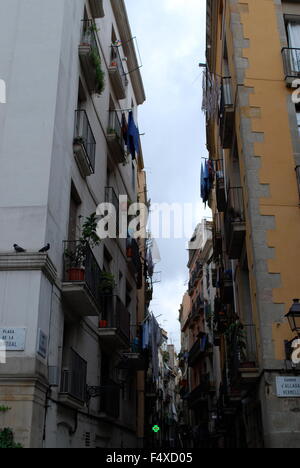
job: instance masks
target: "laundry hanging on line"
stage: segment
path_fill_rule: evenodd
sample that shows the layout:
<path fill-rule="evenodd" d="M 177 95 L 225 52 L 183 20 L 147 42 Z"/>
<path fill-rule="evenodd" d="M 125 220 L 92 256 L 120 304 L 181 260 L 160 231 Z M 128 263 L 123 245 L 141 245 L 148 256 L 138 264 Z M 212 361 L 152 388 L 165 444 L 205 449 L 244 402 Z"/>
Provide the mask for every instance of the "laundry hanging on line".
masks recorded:
<path fill-rule="evenodd" d="M 206 160 L 204 164 L 201 164 L 201 197 L 205 206 L 208 201 L 210 192 L 213 186 L 214 178 L 214 170 L 213 161 L 209 160 Z"/>

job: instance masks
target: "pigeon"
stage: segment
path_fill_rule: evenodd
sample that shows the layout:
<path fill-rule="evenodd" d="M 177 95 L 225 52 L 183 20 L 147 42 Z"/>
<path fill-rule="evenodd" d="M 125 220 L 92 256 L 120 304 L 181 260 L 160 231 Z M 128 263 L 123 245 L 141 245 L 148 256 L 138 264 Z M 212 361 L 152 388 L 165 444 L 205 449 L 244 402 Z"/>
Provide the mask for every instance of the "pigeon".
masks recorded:
<path fill-rule="evenodd" d="M 45 253 L 49 251 L 50 249 L 50 245 L 49 243 L 41 249 L 40 248 L 39 253 Z"/>
<path fill-rule="evenodd" d="M 26 250 L 16 244 L 13 245 L 13 246 L 17 254 L 18 253 L 22 253 L 26 252 Z"/>

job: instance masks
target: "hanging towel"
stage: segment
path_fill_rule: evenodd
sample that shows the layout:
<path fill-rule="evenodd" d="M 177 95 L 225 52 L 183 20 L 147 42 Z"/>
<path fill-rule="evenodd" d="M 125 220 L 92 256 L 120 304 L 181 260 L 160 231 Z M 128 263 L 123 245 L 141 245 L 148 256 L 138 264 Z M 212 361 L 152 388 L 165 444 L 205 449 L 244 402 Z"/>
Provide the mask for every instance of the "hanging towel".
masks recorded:
<path fill-rule="evenodd" d="M 133 159 L 137 158 L 136 157 L 136 153 L 139 153 L 140 148 L 139 139 L 139 131 L 136 125 L 135 124 L 132 111 L 129 114 L 128 125 L 127 144 L 128 150 L 132 156 Z"/>

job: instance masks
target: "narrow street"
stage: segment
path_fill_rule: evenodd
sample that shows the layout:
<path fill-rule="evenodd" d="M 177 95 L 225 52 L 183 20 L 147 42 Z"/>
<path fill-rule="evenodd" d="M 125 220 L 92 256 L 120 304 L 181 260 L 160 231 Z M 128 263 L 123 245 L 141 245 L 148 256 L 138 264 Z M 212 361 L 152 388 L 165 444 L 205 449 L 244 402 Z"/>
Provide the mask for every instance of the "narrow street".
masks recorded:
<path fill-rule="evenodd" d="M 50 0 L 0 0 L 0 449 L 101 449 L 99 460 L 106 464 L 202 463 L 202 449 L 300 448 L 300 100 L 300 0 Z"/>

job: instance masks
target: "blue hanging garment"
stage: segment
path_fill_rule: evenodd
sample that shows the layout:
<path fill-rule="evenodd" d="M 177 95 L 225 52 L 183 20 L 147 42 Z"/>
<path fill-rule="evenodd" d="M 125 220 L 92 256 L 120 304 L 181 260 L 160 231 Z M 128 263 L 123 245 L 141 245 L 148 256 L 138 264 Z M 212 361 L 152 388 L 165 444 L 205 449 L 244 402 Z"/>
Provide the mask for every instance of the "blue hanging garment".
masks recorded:
<path fill-rule="evenodd" d="M 127 144 L 128 150 L 132 156 L 133 159 L 137 158 L 136 157 L 136 153 L 139 153 L 140 148 L 139 141 L 139 131 L 136 125 L 135 124 L 132 111 L 129 114 L 128 125 L 127 136 L 128 140 Z"/>

